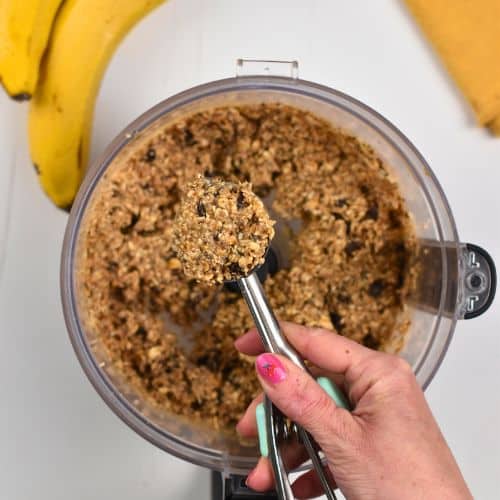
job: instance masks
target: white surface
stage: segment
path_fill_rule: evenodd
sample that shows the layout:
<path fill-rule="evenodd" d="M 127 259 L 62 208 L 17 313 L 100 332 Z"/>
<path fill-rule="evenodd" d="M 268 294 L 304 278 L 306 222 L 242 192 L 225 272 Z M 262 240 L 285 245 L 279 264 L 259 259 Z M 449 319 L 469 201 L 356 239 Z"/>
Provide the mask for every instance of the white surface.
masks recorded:
<path fill-rule="evenodd" d="M 475 127 L 468 109 L 398 0 L 330 0 L 253 0 L 171 0 L 139 25 L 121 45 L 106 74 L 96 107 L 93 150 L 94 157 L 130 120 L 161 99 L 199 83 L 233 75 L 237 56 L 300 60 L 300 77 L 341 89 L 375 108 L 400 128 L 427 158 L 447 193 L 463 240 L 483 245 L 500 264 L 500 242 L 498 218 L 500 211 L 500 141 Z M 68 341 L 60 307 L 58 281 L 59 255 L 67 215 L 53 207 L 41 192 L 28 158 L 25 135 L 21 133 L 12 193 L 12 210 L 3 275 L 0 268 L 0 333 L 1 337 L 0 390 L 0 500 L 105 499 L 135 500 L 208 498 L 208 472 L 166 455 L 134 434 L 110 412 L 84 377 Z M 476 498 L 498 499 L 497 475 L 500 468 L 500 398 L 498 379 L 500 300 L 485 316 L 469 322 L 461 322 L 444 362 L 426 395 Z M 8 146 L 1 146 L 0 221 L 4 217 L 10 155 Z M 4 111 L 11 107 L 1 97 L 1 136 L 12 126 Z M 19 120 L 25 120 L 26 105 L 18 105 Z"/>
<path fill-rule="evenodd" d="M 17 152 L 18 140 L 18 125 L 21 118 L 15 103 L 5 98 L 0 99 L 0 122 L 2 126 L 0 129 L 0 153 L 3 165 L 0 169 L 0 282 L 2 274 L 5 254 L 5 250 L 10 214 L 11 198 L 15 156 Z"/>

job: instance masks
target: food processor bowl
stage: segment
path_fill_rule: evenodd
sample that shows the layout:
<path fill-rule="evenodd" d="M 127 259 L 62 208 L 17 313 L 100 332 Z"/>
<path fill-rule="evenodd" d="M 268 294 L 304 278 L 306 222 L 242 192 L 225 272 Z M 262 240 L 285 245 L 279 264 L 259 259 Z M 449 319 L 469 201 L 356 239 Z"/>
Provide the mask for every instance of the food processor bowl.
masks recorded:
<path fill-rule="evenodd" d="M 153 407 L 116 371 L 85 322 L 85 313 L 81 299 L 78 266 L 83 224 L 94 196 L 98 196 L 100 182 L 107 170 L 151 131 L 177 121 L 193 113 L 218 106 L 278 102 L 307 110 L 372 146 L 398 181 L 402 195 L 413 220 L 420 247 L 420 271 L 414 292 L 406 304 L 411 316 L 411 324 L 404 347 L 399 354 L 410 363 L 420 385 L 424 388 L 428 385 L 441 363 L 453 334 L 457 320 L 473 317 L 485 311 L 493 299 L 496 282 L 494 265 L 486 252 L 477 246 L 460 243 L 453 216 L 445 196 L 432 170 L 417 150 L 399 130 L 371 108 L 345 94 L 318 84 L 298 79 L 296 63 L 238 61 L 239 74 L 235 77 L 201 85 L 164 100 L 131 123 L 111 144 L 89 170 L 72 208 L 65 235 L 61 268 L 61 286 L 64 315 L 74 349 L 82 366 L 93 385 L 112 410 L 133 429 L 152 443 L 172 454 L 196 464 L 227 473 L 247 473 L 259 458 L 256 446 L 243 446 L 232 433 L 214 430 L 204 425 Z"/>

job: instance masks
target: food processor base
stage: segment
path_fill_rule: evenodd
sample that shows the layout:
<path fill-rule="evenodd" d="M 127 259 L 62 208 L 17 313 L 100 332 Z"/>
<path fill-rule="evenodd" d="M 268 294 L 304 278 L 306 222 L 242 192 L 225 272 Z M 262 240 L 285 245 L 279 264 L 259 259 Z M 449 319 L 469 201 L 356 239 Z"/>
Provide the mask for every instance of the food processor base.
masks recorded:
<path fill-rule="evenodd" d="M 248 488 L 245 483 L 246 476 L 234 475 L 224 476 L 223 473 L 216 471 L 212 471 L 211 476 L 211 500 L 277 500 L 278 498 L 276 492 L 263 492 L 265 493 L 256 492 Z"/>

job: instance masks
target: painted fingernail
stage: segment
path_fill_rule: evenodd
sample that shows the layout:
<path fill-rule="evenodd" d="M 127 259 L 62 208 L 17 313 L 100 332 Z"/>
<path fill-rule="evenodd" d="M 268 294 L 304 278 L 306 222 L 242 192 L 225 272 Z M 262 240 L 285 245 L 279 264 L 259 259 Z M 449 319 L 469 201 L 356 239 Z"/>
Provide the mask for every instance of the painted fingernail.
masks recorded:
<path fill-rule="evenodd" d="M 256 365 L 258 373 L 267 381 L 274 384 L 279 383 L 286 379 L 287 374 L 285 369 L 283 365 L 279 359 L 275 356 L 269 353 L 265 353 L 260 355 L 256 358 Z"/>

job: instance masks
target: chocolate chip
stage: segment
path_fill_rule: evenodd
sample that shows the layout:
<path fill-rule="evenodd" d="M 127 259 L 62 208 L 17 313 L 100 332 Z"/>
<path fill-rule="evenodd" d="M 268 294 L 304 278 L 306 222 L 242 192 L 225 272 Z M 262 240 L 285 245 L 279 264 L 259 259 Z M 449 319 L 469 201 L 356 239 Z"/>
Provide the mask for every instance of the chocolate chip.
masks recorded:
<path fill-rule="evenodd" d="M 146 363 L 143 368 L 143 374 L 147 379 L 146 384 L 146 388 L 149 392 L 153 387 L 153 383 L 150 377 L 152 371 L 150 363 Z"/>
<path fill-rule="evenodd" d="M 145 158 L 147 162 L 151 162 L 155 160 L 156 158 L 156 152 L 154 148 L 149 148 L 146 154 L 146 158 Z"/>
<path fill-rule="evenodd" d="M 344 198 L 342 198 L 335 201 L 335 206 L 339 208 L 345 207 L 348 204 L 346 199 Z"/>
<path fill-rule="evenodd" d="M 196 141 L 192 132 L 188 129 L 186 129 L 184 133 L 184 141 L 187 146 L 191 146 L 197 143 L 196 142 Z"/>
<path fill-rule="evenodd" d="M 156 235 L 160 233 L 159 229 L 155 228 L 156 229 L 145 230 L 141 230 L 137 231 L 137 235 L 143 237 L 148 237 Z"/>
<path fill-rule="evenodd" d="M 229 362 L 224 365 L 221 370 L 220 364 L 219 367 L 219 371 L 222 375 L 222 379 L 226 380 L 235 385 L 239 385 L 234 375 L 235 366 L 234 362 Z"/>
<path fill-rule="evenodd" d="M 199 217 L 206 217 L 206 210 L 204 204 L 200 201 L 198 201 L 197 206 L 197 212 Z"/>
<path fill-rule="evenodd" d="M 107 266 L 108 271 L 112 272 L 118 270 L 119 266 L 117 262 L 113 261 L 110 261 Z"/>
<path fill-rule="evenodd" d="M 147 331 L 146 330 L 143 326 L 139 326 L 135 332 L 135 335 L 139 336 L 142 340 L 145 340 L 147 335 Z"/>
<path fill-rule="evenodd" d="M 393 248 L 396 253 L 403 253 L 406 251 L 406 247 L 404 242 L 399 242 L 395 243 Z"/>
<path fill-rule="evenodd" d="M 401 221 L 398 212 L 394 210 L 390 210 L 389 213 L 389 220 L 392 228 L 396 228 L 394 229 L 401 227 Z"/>
<path fill-rule="evenodd" d="M 379 215 L 379 210 L 377 205 L 372 205 L 367 211 L 365 215 L 365 219 L 370 220 L 372 220 L 376 221 L 378 219 Z"/>
<path fill-rule="evenodd" d="M 334 212 L 336 211 L 332 212 L 332 216 L 336 219 L 334 220 L 340 220 L 344 221 L 346 229 L 346 234 L 349 235 L 350 235 L 351 231 L 351 221 L 347 219 L 346 218 L 345 216 L 338 212 Z"/>
<path fill-rule="evenodd" d="M 364 193 L 365 197 L 367 195 L 370 193 L 370 188 L 366 185 L 362 184 L 364 185 L 360 185 L 359 188 L 363 195 Z"/>
<path fill-rule="evenodd" d="M 224 392 L 222 388 L 220 387 L 216 387 L 215 389 L 216 395 L 216 399 L 218 403 L 221 403 L 224 399 Z"/>
<path fill-rule="evenodd" d="M 355 240 L 351 240 L 346 244 L 345 249 L 346 254 L 350 257 L 355 253 L 353 252 L 355 252 L 363 247 L 363 244 L 359 241 Z"/>
<path fill-rule="evenodd" d="M 123 288 L 117 287 L 112 287 L 110 291 L 110 293 L 113 299 L 114 299 L 121 302 L 125 302 L 125 296 Z"/>
<path fill-rule="evenodd" d="M 224 299 L 224 304 L 230 305 L 233 304 L 237 303 L 241 297 L 241 295 L 239 292 L 239 288 L 238 291 L 234 292 L 230 295 L 228 294 Z"/>
<path fill-rule="evenodd" d="M 344 325 L 343 326 L 343 321 L 341 316 L 336 312 L 332 310 L 329 314 L 332 324 L 337 332 L 337 333 L 341 333 L 342 330 Z"/>
<path fill-rule="evenodd" d="M 203 402 L 197 400 L 193 400 L 195 401 L 192 401 L 191 406 L 190 404 L 192 410 L 195 411 L 201 410 L 203 407 Z"/>
<path fill-rule="evenodd" d="M 340 303 L 347 304 L 351 303 L 351 297 L 348 295 L 343 293 L 339 293 L 337 296 L 337 299 Z"/>
<path fill-rule="evenodd" d="M 398 289 L 400 289 L 404 286 L 405 280 L 405 272 L 401 271 L 398 274 L 396 285 L 397 290 Z"/>
<path fill-rule="evenodd" d="M 241 190 L 238 194 L 237 201 L 237 206 L 238 210 L 240 210 L 248 206 L 248 203 L 245 199 L 244 195 L 242 191 Z"/>
<path fill-rule="evenodd" d="M 396 262 L 398 267 L 401 269 L 406 269 L 407 263 L 407 255 L 405 254 L 400 254 L 397 258 Z"/>
<path fill-rule="evenodd" d="M 136 225 L 140 218 L 140 214 L 131 213 L 131 219 L 129 224 L 125 226 L 120 227 L 120 231 L 123 235 L 130 234 L 134 226 Z"/>
<path fill-rule="evenodd" d="M 374 281 L 369 285 L 368 293 L 371 297 L 378 298 L 382 293 L 385 287 L 385 283 L 383 279 L 378 279 Z"/>
<path fill-rule="evenodd" d="M 236 276 L 240 276 L 244 273 L 238 263 L 234 262 L 233 262 L 229 264 L 228 268 L 231 274 L 235 275 Z"/>
<path fill-rule="evenodd" d="M 371 349 L 377 350 L 380 346 L 380 341 L 374 337 L 370 332 L 363 337 L 362 342 L 365 346 Z"/>

